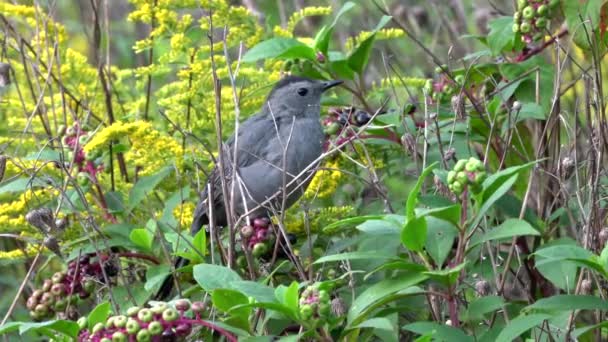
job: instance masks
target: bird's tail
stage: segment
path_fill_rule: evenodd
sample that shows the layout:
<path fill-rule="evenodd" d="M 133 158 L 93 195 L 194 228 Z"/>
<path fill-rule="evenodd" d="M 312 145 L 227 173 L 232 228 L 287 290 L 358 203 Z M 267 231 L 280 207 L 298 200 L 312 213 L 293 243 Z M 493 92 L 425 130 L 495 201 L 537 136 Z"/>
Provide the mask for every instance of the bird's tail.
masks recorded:
<path fill-rule="evenodd" d="M 174 286 L 175 278 L 172 273 L 166 277 L 161 286 L 157 292 L 154 298 L 159 301 L 166 300 L 170 296 Z M 177 257 L 174 265 L 175 269 L 177 269 L 185 266 L 190 262 L 186 259 L 181 257 Z"/>

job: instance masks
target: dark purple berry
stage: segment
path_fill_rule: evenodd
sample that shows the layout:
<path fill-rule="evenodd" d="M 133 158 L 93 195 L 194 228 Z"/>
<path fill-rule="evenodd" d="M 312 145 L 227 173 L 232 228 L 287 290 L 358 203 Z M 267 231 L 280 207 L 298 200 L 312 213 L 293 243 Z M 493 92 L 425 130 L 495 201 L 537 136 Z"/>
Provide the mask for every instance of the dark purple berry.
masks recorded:
<path fill-rule="evenodd" d="M 177 341 L 177 336 L 173 330 L 169 329 L 168 329 L 164 331 L 163 332 L 161 336 L 161 341 L 164 342 L 173 342 Z"/>
<path fill-rule="evenodd" d="M 254 220 L 253 224 L 255 228 L 267 228 L 270 223 L 270 222 L 269 218 L 265 217 L 261 217 L 254 219 Z"/>
<path fill-rule="evenodd" d="M 192 330 L 192 328 L 191 324 L 187 323 L 182 323 L 178 325 L 177 326 L 175 329 L 176 334 L 181 337 L 184 337 L 190 334 Z"/>

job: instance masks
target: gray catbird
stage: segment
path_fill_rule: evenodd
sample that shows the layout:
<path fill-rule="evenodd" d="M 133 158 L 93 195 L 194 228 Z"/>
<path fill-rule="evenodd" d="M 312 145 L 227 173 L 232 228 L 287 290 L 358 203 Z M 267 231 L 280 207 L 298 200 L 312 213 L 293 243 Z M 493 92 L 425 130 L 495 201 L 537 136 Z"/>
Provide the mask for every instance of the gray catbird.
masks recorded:
<path fill-rule="evenodd" d="M 293 76 L 288 76 L 278 81 L 266 99 L 261 110 L 238 126 L 238 136 L 234 135 L 227 140 L 223 149 L 224 175 L 228 191 L 233 194 L 234 211 L 237 216 L 245 214 L 252 218 L 269 215 L 271 206 L 279 209 L 287 209 L 302 195 L 314 169 L 298 177 L 300 173 L 316 162 L 322 152 L 323 131 L 320 122 L 320 100 L 323 92 L 342 83 L 342 81 L 322 81 Z M 227 224 L 227 212 L 223 195 L 220 170 L 216 167 L 211 174 L 194 213 L 190 233 L 195 234 L 205 225 L 209 224 L 209 216 L 213 217 L 215 226 L 221 227 Z M 156 296 L 157 299 L 166 299 L 171 292 L 174 281 L 170 275 L 163 283 Z M 177 258 L 175 268 L 187 265 L 187 259 Z M 287 195 L 284 208 L 281 195 L 285 189 Z M 212 200 L 212 215 L 209 215 L 209 196 Z M 234 154 L 236 152 L 236 174 L 233 166 Z M 208 193 L 211 186 L 212 196 Z"/>

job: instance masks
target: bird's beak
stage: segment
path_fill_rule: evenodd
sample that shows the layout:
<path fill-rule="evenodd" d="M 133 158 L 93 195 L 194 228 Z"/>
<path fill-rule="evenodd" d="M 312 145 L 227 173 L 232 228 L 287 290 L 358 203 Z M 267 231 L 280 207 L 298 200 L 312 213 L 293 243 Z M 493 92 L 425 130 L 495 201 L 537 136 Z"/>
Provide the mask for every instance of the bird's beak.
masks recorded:
<path fill-rule="evenodd" d="M 323 82 L 322 87 L 323 91 L 325 91 L 331 88 L 339 85 L 343 83 L 343 81 L 341 80 L 329 80 L 331 81 L 327 81 Z"/>

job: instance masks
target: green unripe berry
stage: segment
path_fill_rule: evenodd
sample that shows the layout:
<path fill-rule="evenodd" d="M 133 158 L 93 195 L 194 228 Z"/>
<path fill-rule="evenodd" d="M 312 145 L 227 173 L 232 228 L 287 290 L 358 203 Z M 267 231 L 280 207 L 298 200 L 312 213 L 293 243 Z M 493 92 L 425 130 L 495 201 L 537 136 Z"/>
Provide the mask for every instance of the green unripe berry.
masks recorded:
<path fill-rule="evenodd" d="M 162 312 L 162 319 L 168 322 L 170 322 L 175 320 L 179 318 L 177 311 L 172 308 L 169 308 Z"/>
<path fill-rule="evenodd" d="M 323 302 L 328 302 L 330 298 L 329 294 L 324 290 L 320 290 L 319 293 L 319 300 Z"/>
<path fill-rule="evenodd" d="M 148 329 L 151 335 L 158 335 L 162 333 L 163 331 L 163 327 L 161 323 L 157 321 L 154 321 L 149 324 L 147 329 Z"/>
<path fill-rule="evenodd" d="M 456 75 L 454 79 L 455 81 L 459 86 L 464 84 L 465 83 L 465 79 L 464 75 Z"/>
<path fill-rule="evenodd" d="M 114 321 L 116 317 L 115 316 L 111 316 L 106 320 L 105 327 L 105 328 L 110 329 L 114 327 Z"/>
<path fill-rule="evenodd" d="M 457 172 L 463 171 L 467 162 L 467 160 L 463 159 L 459 159 L 461 160 L 458 160 L 453 169 L 456 173 Z"/>
<path fill-rule="evenodd" d="M 163 303 L 159 303 L 151 308 L 150 310 L 155 314 L 162 314 L 168 307 L 168 305 L 166 303 L 162 302 Z"/>
<path fill-rule="evenodd" d="M 86 186 L 89 184 L 90 178 L 89 180 L 89 175 L 85 172 L 79 172 L 77 175 L 77 181 L 80 186 Z"/>
<path fill-rule="evenodd" d="M 142 329 L 137 333 L 136 340 L 139 342 L 147 342 L 151 340 L 151 336 L 149 331 L 146 329 Z"/>
<path fill-rule="evenodd" d="M 304 320 L 307 320 L 311 318 L 314 312 L 312 306 L 308 304 L 304 304 L 300 309 L 300 314 Z"/>
<path fill-rule="evenodd" d="M 83 288 L 85 292 L 92 293 L 95 289 L 96 285 L 95 281 L 91 279 L 87 279 L 83 284 Z"/>
<path fill-rule="evenodd" d="M 72 135 L 76 134 L 76 128 L 73 126 L 71 126 L 66 129 L 66 133 L 68 136 L 72 136 Z"/>
<path fill-rule="evenodd" d="M 474 182 L 477 184 L 481 185 L 485 179 L 486 179 L 487 175 L 485 171 L 479 171 L 475 176 Z"/>
<path fill-rule="evenodd" d="M 114 318 L 114 325 L 118 328 L 123 328 L 125 327 L 128 320 L 126 316 L 122 315 L 119 315 Z"/>
<path fill-rule="evenodd" d="M 524 8 L 528 5 L 528 1 L 526 0 L 518 0 L 517 3 L 517 8 L 518 10 L 522 10 Z"/>
<path fill-rule="evenodd" d="M 549 8 L 553 9 L 557 7 L 560 3 L 560 0 L 550 0 L 549 4 Z"/>
<path fill-rule="evenodd" d="M 469 172 L 473 172 L 477 170 L 478 168 L 478 166 L 481 162 L 478 160 L 474 158 L 470 158 L 467 162 L 465 166 L 465 170 Z"/>
<path fill-rule="evenodd" d="M 131 306 L 128 310 L 127 308 L 127 316 L 135 316 L 137 315 L 141 308 L 136 306 L 132 307 Z"/>
<path fill-rule="evenodd" d="M 80 146 L 84 146 L 86 144 L 88 140 L 88 136 L 86 135 L 80 135 L 78 139 L 78 143 Z"/>
<path fill-rule="evenodd" d="M 142 308 L 137 314 L 138 319 L 144 322 L 150 322 L 153 318 L 153 314 L 151 310 L 150 309 Z"/>
<path fill-rule="evenodd" d="M 112 342 L 125 342 L 127 341 L 127 337 L 124 333 L 120 331 L 117 331 L 113 333 L 112 338 Z"/>
<path fill-rule="evenodd" d="M 535 24 L 537 28 L 543 28 L 547 27 L 548 22 L 547 19 L 541 17 L 536 20 Z"/>
<path fill-rule="evenodd" d="M 517 11 L 516 11 L 513 16 L 514 21 L 516 22 L 520 20 L 521 18 L 521 12 Z"/>
<path fill-rule="evenodd" d="M 531 19 L 534 18 L 535 14 L 535 11 L 533 7 L 532 6 L 528 6 L 523 9 L 522 14 L 523 18 L 527 19 Z"/>
<path fill-rule="evenodd" d="M 140 329 L 140 325 L 138 321 L 132 318 L 128 318 L 125 328 L 128 334 L 136 334 Z"/>
<path fill-rule="evenodd" d="M 247 266 L 247 262 L 245 256 L 242 255 L 238 257 L 236 261 L 237 265 L 241 268 L 246 268 Z"/>
<path fill-rule="evenodd" d="M 67 300 L 65 299 L 59 299 L 54 303 L 53 308 L 56 311 L 64 311 L 67 306 Z"/>
<path fill-rule="evenodd" d="M 519 24 L 515 23 L 514 25 L 513 23 L 513 33 L 515 33 L 519 32 Z"/>
<path fill-rule="evenodd" d="M 328 303 L 324 303 L 319 305 L 319 314 L 322 316 L 328 316 L 330 313 L 331 312 L 331 308 L 329 304 Z"/>
<path fill-rule="evenodd" d="M 95 324 L 92 330 L 93 334 L 95 334 L 101 331 L 105 328 L 105 325 L 102 323 L 100 322 Z"/>
<path fill-rule="evenodd" d="M 112 342 L 112 340 L 106 337 L 101 338 L 99 341 L 102 342 Z"/>
<path fill-rule="evenodd" d="M 468 180 L 468 178 L 466 172 L 462 171 L 461 171 L 457 173 L 455 182 L 454 183 L 458 182 L 459 183 L 462 185 L 467 184 Z"/>
<path fill-rule="evenodd" d="M 332 122 L 324 128 L 324 133 L 327 135 L 332 135 L 336 134 L 339 130 L 341 125 L 336 122 Z"/>
<path fill-rule="evenodd" d="M 43 292 L 48 292 L 51 288 L 53 284 L 52 280 L 48 279 L 45 279 L 41 288 Z M 43 295 L 44 297 L 44 294 Z"/>
<path fill-rule="evenodd" d="M 55 284 L 60 283 L 64 280 L 65 276 L 65 273 L 61 272 L 56 272 L 51 278 L 52 282 Z"/>
<path fill-rule="evenodd" d="M 254 245 L 252 253 L 255 258 L 260 257 L 267 252 L 267 246 L 266 244 L 262 242 L 259 242 Z"/>
<path fill-rule="evenodd" d="M 528 22 L 523 22 L 520 26 L 520 31 L 523 33 L 529 33 L 531 30 L 531 24 Z"/>
<path fill-rule="evenodd" d="M 463 189 L 463 186 L 461 182 L 455 181 L 456 182 L 452 183 L 452 187 L 451 189 L 454 193 L 458 195 L 462 193 Z"/>
<path fill-rule="evenodd" d="M 544 15 L 548 14 L 549 9 L 548 6 L 543 4 L 544 5 L 540 5 L 537 9 L 537 12 L 538 16 L 546 16 Z"/>
<path fill-rule="evenodd" d="M 78 326 L 80 330 L 85 329 L 87 326 L 88 321 L 87 317 L 83 316 L 84 317 L 80 317 L 77 321 Z"/>

